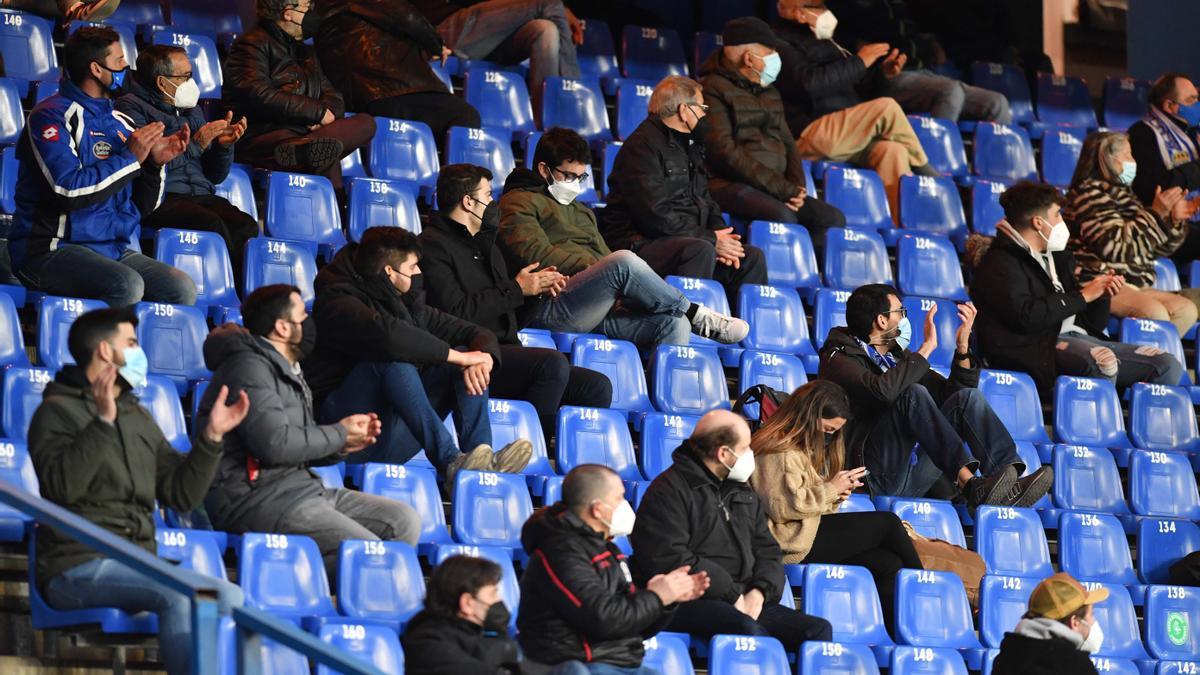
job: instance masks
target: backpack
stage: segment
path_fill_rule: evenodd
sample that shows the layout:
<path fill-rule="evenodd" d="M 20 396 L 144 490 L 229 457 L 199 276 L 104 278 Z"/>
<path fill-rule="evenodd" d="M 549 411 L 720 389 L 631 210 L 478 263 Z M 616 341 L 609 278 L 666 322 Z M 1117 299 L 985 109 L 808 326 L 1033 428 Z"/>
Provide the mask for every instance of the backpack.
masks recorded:
<path fill-rule="evenodd" d="M 731 407 L 733 412 L 747 418 L 753 433 L 762 423 L 771 417 L 788 398 L 790 394 L 774 389 L 765 385 L 759 384 L 749 388 L 740 395 Z M 758 404 L 758 419 L 753 419 L 745 412 L 748 405 Z"/>

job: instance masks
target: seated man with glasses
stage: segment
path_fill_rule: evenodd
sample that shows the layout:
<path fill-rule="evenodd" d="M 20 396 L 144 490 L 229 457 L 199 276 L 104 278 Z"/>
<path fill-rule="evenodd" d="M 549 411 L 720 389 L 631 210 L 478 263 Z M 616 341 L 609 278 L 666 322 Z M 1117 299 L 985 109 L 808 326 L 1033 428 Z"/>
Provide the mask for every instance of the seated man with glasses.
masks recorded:
<path fill-rule="evenodd" d="M 882 284 L 870 284 L 854 290 L 846 304 L 846 326 L 832 328 L 820 354 L 819 377 L 841 385 L 850 399 L 852 414 L 844 429 L 848 467 L 865 465 L 870 472 L 865 481 L 873 495 L 948 498 L 957 496 L 947 483 L 952 481 L 971 510 L 983 504 L 1030 507 L 1046 494 L 1054 480 L 1052 470 L 1046 466 L 1021 479 L 1026 464 L 1018 457 L 1014 440 L 977 387 L 980 373 L 977 360 L 968 347 L 977 310 L 969 303 L 959 305 L 955 352 L 949 379 L 932 370 L 928 359 L 937 349 L 936 303 L 924 318 L 923 343 L 914 351 L 908 350 L 912 329 L 896 288 Z"/>

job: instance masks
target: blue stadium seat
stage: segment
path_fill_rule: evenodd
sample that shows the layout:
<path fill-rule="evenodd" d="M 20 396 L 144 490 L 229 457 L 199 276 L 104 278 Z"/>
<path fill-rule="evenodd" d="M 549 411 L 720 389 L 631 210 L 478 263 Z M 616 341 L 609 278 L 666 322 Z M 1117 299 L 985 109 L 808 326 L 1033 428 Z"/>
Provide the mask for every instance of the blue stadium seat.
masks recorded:
<path fill-rule="evenodd" d="M 643 421 L 639 448 L 642 472 L 647 479 L 652 480 L 673 463 L 672 454 L 691 434 L 699 418 L 694 416 L 676 415 L 655 412 L 647 415 Z"/>
<path fill-rule="evenodd" d="M 718 313 L 731 314 L 728 297 L 720 283 L 710 279 L 702 279 L 670 275 L 666 277 L 667 283 L 676 288 L 691 302 L 702 305 Z M 693 334 L 690 339 L 690 344 L 699 346 L 718 347 L 718 343 L 710 339 Z"/>
<path fill-rule="evenodd" d="M 344 179 L 359 178 L 363 178 L 367 177 L 366 169 L 362 163 L 362 158 L 360 149 L 355 149 L 352 153 L 342 158 L 340 165 Z"/>
<path fill-rule="evenodd" d="M 802 361 L 794 355 L 747 350 L 742 353 L 739 371 L 739 391 L 744 392 L 755 385 L 762 384 L 782 392 L 790 393 L 808 381 Z M 752 419 L 758 419 L 759 413 L 757 404 L 752 404 L 746 407 L 746 415 Z"/>
<path fill-rule="evenodd" d="M 1194 451 L 1200 448 L 1200 434 L 1197 427 L 1197 419 L 1190 394 L 1186 388 L 1144 383 L 1135 383 L 1132 388 L 1130 435 L 1136 447 L 1149 450 L 1174 451 Z"/>
<path fill-rule="evenodd" d="M 921 115 L 909 115 L 909 119 L 922 147 L 925 151 L 932 167 L 937 171 L 953 178 L 964 179 L 969 175 L 969 167 L 961 134 L 954 122 L 948 120 Z"/>
<path fill-rule="evenodd" d="M 1041 580 L 1037 579 L 989 574 L 983 577 L 980 592 L 980 636 L 984 644 L 991 648 L 998 649 L 1006 632 L 1011 632 L 1028 609 L 1028 600 L 1032 591 Z"/>
<path fill-rule="evenodd" d="M 871 169 L 842 166 L 831 166 L 825 173 L 824 178 L 825 200 L 842 210 L 845 216 L 847 227 L 863 229 L 888 230 L 894 227 L 892 216 L 883 183 L 879 175 Z"/>
<path fill-rule="evenodd" d="M 934 318 L 939 340 L 937 349 L 930 355 L 929 362 L 933 367 L 948 372 L 956 349 L 956 332 L 961 324 L 956 303 L 951 300 L 923 297 L 909 295 L 904 297 L 902 304 L 907 309 L 912 331 L 911 344 L 919 347 L 924 340 L 924 319 L 929 310 L 936 304 L 939 310 Z"/>
<path fill-rule="evenodd" d="M 581 75 L 585 77 L 604 78 L 611 78 L 619 75 L 619 70 L 614 41 L 609 26 L 605 21 L 581 19 L 584 29 L 584 36 L 583 43 L 577 47 L 577 57 Z"/>
<path fill-rule="evenodd" d="M 1175 586 L 1152 586 L 1148 589 L 1145 608 L 1146 644 L 1152 656 L 1159 659 L 1182 660 L 1195 660 L 1200 652 L 1200 632 L 1194 628 L 1200 625 L 1200 588 Z"/>
<path fill-rule="evenodd" d="M 408 184 L 396 181 L 362 178 L 347 179 L 349 233 L 350 239 L 357 242 L 366 230 L 375 226 L 394 226 L 401 227 L 415 234 L 420 234 L 422 228 L 417 203 L 417 195 L 414 189 Z"/>
<path fill-rule="evenodd" d="M 346 540 L 340 544 L 337 586 L 338 607 L 343 615 L 354 618 L 385 622 L 398 632 L 424 605 L 425 585 L 415 549 L 406 543 L 395 541 L 378 541 Z"/>
<path fill-rule="evenodd" d="M 1105 81 L 1103 92 L 1103 110 L 1105 127 L 1115 130 L 1124 131 L 1146 115 L 1147 107 L 1147 97 L 1150 83 L 1130 77 L 1122 77 L 1108 76 Z"/>
<path fill-rule="evenodd" d="M 1044 182 L 1065 189 L 1070 185 L 1083 144 L 1082 129 L 1065 127 L 1048 129 L 1042 141 L 1041 165 Z"/>
<path fill-rule="evenodd" d="M 452 500 L 453 506 L 453 529 L 457 542 L 477 546 L 496 546 L 513 549 L 517 553 L 521 552 L 520 536 L 522 527 L 533 511 L 532 502 L 523 477 L 511 474 L 462 470 L 456 473 Z"/>
<path fill-rule="evenodd" d="M 24 441 L 27 437 L 28 428 L 36 409 L 40 406 L 46 385 L 53 379 L 53 371 L 43 368 L 13 366 L 3 371 L 3 410 L 0 414 L 5 438 Z"/>
<path fill-rule="evenodd" d="M 971 231 L 993 237 L 996 233 L 995 225 L 1006 217 L 999 202 L 999 197 L 1006 189 L 1005 183 L 999 181 L 977 180 L 972 187 L 972 214 Z"/>
<path fill-rule="evenodd" d="M 1094 449 L 1083 446 L 1055 445 L 1053 453 L 1054 487 L 1052 492 L 1055 504 L 1061 508 L 1076 511 L 1094 512 L 1120 515 L 1129 514 L 1129 509 L 1125 501 L 1116 462 L 1111 452 L 1103 449 Z"/>
<path fill-rule="evenodd" d="M 995 63 L 977 62 L 972 65 L 972 81 L 977 86 L 1005 94 L 1008 100 L 1014 124 L 1028 125 L 1035 121 L 1032 98 L 1024 72 L 1019 66 Z"/>
<path fill-rule="evenodd" d="M 1039 444 L 1048 444 L 1052 441 L 1046 433 L 1039 394 L 1033 380 L 1027 373 L 996 370 L 983 370 L 980 377 L 979 388 L 992 408 L 1014 439 Z"/>
<path fill-rule="evenodd" d="M 328 623 L 321 626 L 317 633 L 318 637 L 323 641 L 350 655 L 360 661 L 371 665 L 386 673 L 401 673 L 404 669 L 405 658 L 399 639 L 395 631 L 383 626 L 369 624 L 337 623 Z M 339 672 L 320 664 L 316 671 L 317 675 L 333 675 Z"/>
<path fill-rule="evenodd" d="M 527 329 L 518 330 L 518 338 L 522 346 L 532 348 L 540 348 L 558 350 L 550 331 L 538 329 Z"/>
<path fill-rule="evenodd" d="M 891 502 L 890 511 L 913 526 L 918 533 L 928 538 L 942 540 L 966 548 L 966 542 L 961 521 L 953 505 L 949 501 L 926 499 L 896 499 Z"/>
<path fill-rule="evenodd" d="M 1047 73 L 1038 73 L 1037 84 L 1037 113 L 1040 122 L 1049 125 L 1068 125 L 1091 131 L 1099 127 L 1086 81 L 1081 77 L 1059 75 Z"/>
<path fill-rule="evenodd" d="M 706 59 L 719 49 L 723 47 L 723 37 L 719 32 L 699 31 L 694 34 L 692 54 L 692 72 L 698 76 L 700 72 L 701 66 Z"/>
<path fill-rule="evenodd" d="M 140 25 L 165 26 L 167 22 L 161 4 L 154 0 L 128 0 L 123 2 L 106 21 Z"/>
<path fill-rule="evenodd" d="M 898 646 L 893 652 L 889 675 L 967 675 L 967 669 L 962 657 L 955 649 L 945 648 L 917 647 L 909 646 Z"/>
<path fill-rule="evenodd" d="M 896 575 L 896 623 L 897 641 L 914 646 L 959 649 L 973 669 L 978 669 L 983 655 L 983 648 L 974 630 L 972 612 L 961 578 L 952 572 L 904 569 Z"/>
<path fill-rule="evenodd" d="M 190 382 L 209 378 L 211 374 L 204 362 L 203 345 L 208 336 L 208 326 L 204 313 L 195 307 L 162 303 L 141 302 L 134 306 L 138 322 L 137 337 L 149 360 L 150 372 L 166 376 L 175 384 L 181 396 L 187 393 Z"/>
<path fill-rule="evenodd" d="M 532 132 L 536 129 L 528 89 L 522 74 L 501 70 L 471 68 L 465 74 L 465 99 L 480 112 L 482 126 L 493 130 L 506 130 L 513 134 Z"/>
<path fill-rule="evenodd" d="M 768 279 L 772 285 L 803 289 L 805 297 L 810 300 L 817 289 L 821 287 L 820 272 L 818 268 L 811 236 L 805 226 L 776 222 L 754 221 L 750 224 L 748 243 L 763 250 L 766 259 Z"/>
<path fill-rule="evenodd" d="M 522 472 L 525 476 L 542 477 L 556 475 L 548 460 L 546 441 L 536 410 L 531 403 L 526 401 L 510 400 L 494 398 L 489 400 L 489 416 L 494 447 L 501 448 L 518 439 L 525 439 L 530 441 L 533 447 L 530 461 Z M 534 487 L 534 494 L 540 494 L 540 485 L 544 480 L 531 480 Z"/>
<path fill-rule="evenodd" d="M 195 284 L 197 291 L 196 307 L 209 308 L 211 314 L 220 308 L 237 307 L 241 304 L 237 294 L 230 256 L 224 240 L 219 233 L 165 228 L 157 231 L 155 235 L 155 256 L 157 260 L 177 268 L 188 274 Z"/>
<path fill-rule="evenodd" d="M 39 103 L 49 97 L 59 92 L 59 79 L 35 81 L 30 84 L 31 95 L 35 103 Z"/>
<path fill-rule="evenodd" d="M 582 184 L 583 190 L 576 198 L 578 202 L 590 206 L 600 201 L 599 194 L 596 189 L 597 179 L 589 170 Z M 543 135 L 542 131 L 534 131 L 525 136 L 525 168 L 536 171 L 536 166 L 534 160 L 535 150 Z"/>
<path fill-rule="evenodd" d="M 1186 370 L 1187 360 L 1177 328 L 1171 322 L 1148 319 L 1125 318 L 1120 321 L 1119 340 L 1124 343 L 1150 346 L 1158 348 L 1171 354 L 1176 360 L 1185 365 L 1185 371 L 1179 384 L 1191 385 L 1192 381 Z"/>
<path fill-rule="evenodd" d="M 683 47 L 678 33 L 672 28 L 655 28 L 627 25 L 623 28 L 622 57 L 623 73 L 625 77 L 657 82 L 670 75 L 688 76 Z"/>
<path fill-rule="evenodd" d="M 429 64 L 431 69 L 435 75 L 443 84 L 448 92 L 454 93 L 454 86 L 452 81 L 450 72 L 446 64 L 440 61 L 430 61 Z"/>
<path fill-rule="evenodd" d="M 21 328 L 16 306 L 11 296 L 5 293 L 0 293 L 0 368 L 16 365 L 21 366 L 30 365 L 25 349 L 25 342 Z"/>
<path fill-rule="evenodd" d="M 556 77 L 546 78 L 543 88 L 542 111 L 542 128 L 547 129 L 557 126 L 573 129 L 590 142 L 612 141 L 612 135 L 609 125 L 603 93 L 598 80 L 593 78 L 583 79 Z"/>
<path fill-rule="evenodd" d="M 1054 428 L 1057 440 L 1070 444 L 1101 448 L 1130 448 L 1131 444 L 1126 434 L 1120 400 L 1114 385 L 1107 379 L 1061 376 L 1055 382 Z"/>
<path fill-rule="evenodd" d="M 52 372 L 56 372 L 66 365 L 73 365 L 75 362 L 68 349 L 67 340 L 71 325 L 78 316 L 92 310 L 106 308 L 108 304 L 98 300 L 68 298 L 46 295 L 38 301 L 38 362 Z"/>
<path fill-rule="evenodd" d="M 322 485 L 328 489 L 339 489 L 345 487 L 345 476 L 342 469 L 337 465 L 323 465 L 321 466 L 310 466 L 309 470 L 321 480 Z"/>
<path fill-rule="evenodd" d="M 463 127 L 450 127 L 446 148 L 447 164 L 462 163 L 472 164 L 488 168 L 493 174 L 492 184 L 494 195 L 498 196 L 502 191 L 504 182 L 515 166 L 512 149 L 509 139 L 503 138 L 497 131 L 489 129 L 475 129 Z"/>
<path fill-rule="evenodd" d="M 238 581 L 245 595 L 246 603 L 298 623 L 300 619 L 311 616 L 330 617 L 337 616 L 330 594 L 330 587 L 316 542 L 308 537 L 299 535 L 244 533 L 241 539 L 238 561 Z"/>
<path fill-rule="evenodd" d="M 1193 521 L 1200 520 L 1200 496 L 1197 491 L 1197 483 L 1187 456 L 1181 453 L 1170 453 L 1136 450 L 1131 453 L 1129 467 L 1130 504 L 1135 514 L 1146 516 L 1185 518 Z"/>
<path fill-rule="evenodd" d="M 822 346 L 831 328 L 846 326 L 846 303 L 852 291 L 846 290 L 821 289 L 817 292 L 814 307 L 814 328 L 813 341 L 814 345 L 818 350 Z"/>
<path fill-rule="evenodd" d="M 728 409 L 730 405 L 729 396 L 720 358 L 716 350 L 703 347 L 660 345 L 655 350 L 652 367 L 652 395 L 655 406 L 659 411 L 680 414 L 701 415 L 714 409 Z"/>
<path fill-rule="evenodd" d="M 859 229 L 845 228 L 830 228 L 826 233 L 824 271 L 826 287 L 852 290 L 862 285 L 873 283 L 892 283 L 893 277 L 883 239 L 878 233 Z"/>
<path fill-rule="evenodd" d="M 977 175 L 984 178 L 1003 181 L 1034 180 L 1038 179 L 1033 150 L 1029 135 L 1023 127 L 983 122 L 978 125 L 975 133 L 974 160 L 974 170 Z"/>
<path fill-rule="evenodd" d="M 403 181 L 420 186 L 424 192 L 431 192 L 435 185 L 440 168 L 436 143 L 430 128 L 425 123 L 376 116 L 376 131 L 366 157 L 370 175 L 375 178 Z"/>
<path fill-rule="evenodd" d="M 1137 566 L 1142 581 L 1148 584 L 1167 584 L 1170 576 L 1169 567 L 1191 552 L 1200 550 L 1200 525 L 1185 520 L 1171 519 L 1144 518 L 1138 522 L 1137 554 Z"/>
<path fill-rule="evenodd" d="M 137 26 L 132 23 L 126 23 L 114 22 L 110 19 L 106 19 L 103 23 L 97 22 L 72 21 L 67 28 L 68 37 L 83 26 L 107 27 L 116 31 L 119 36 L 119 43 L 126 58 L 131 67 L 135 65 L 138 56 L 137 35 Z M 35 100 L 39 102 L 45 98 L 39 86 L 39 91 Z M 57 92 L 57 80 L 46 80 L 42 82 L 53 82 L 55 85 L 53 93 Z M 35 86 L 42 84 L 38 82 Z"/>
<path fill-rule="evenodd" d="M 619 142 L 613 142 L 607 143 L 601 148 L 601 166 L 602 172 L 596 184 L 601 187 L 602 194 L 607 197 L 609 188 L 607 182 L 607 178 L 611 175 L 616 157 L 623 143 Z"/>
<path fill-rule="evenodd" d="M 631 341 L 589 338 L 575 340 L 572 347 L 571 364 L 603 373 L 611 383 L 613 392 L 611 408 L 636 413 L 652 412 L 654 408 L 650 400 L 643 365 L 637 348 Z"/>
<path fill-rule="evenodd" d="M 149 374 L 145 386 L 134 391 L 140 403 L 151 415 L 172 447 L 181 452 L 188 452 L 191 446 L 179 392 L 171 379 L 161 375 Z"/>
<path fill-rule="evenodd" d="M 713 675 L 739 675 L 753 673 L 757 675 L 790 675 L 791 671 L 783 645 L 776 639 L 769 637 L 725 635 L 717 634 L 710 640 L 708 674 Z"/>
<path fill-rule="evenodd" d="M 316 273 L 316 261 L 313 252 L 301 244 L 287 241 L 262 237 L 258 237 L 247 242 L 245 261 L 245 293 L 248 294 L 261 286 L 273 284 L 286 284 L 298 287 L 305 302 L 310 308 L 315 297 L 314 284 Z"/>
<path fill-rule="evenodd" d="M 647 639 L 643 640 L 644 655 L 642 666 L 660 673 L 675 675 L 694 675 L 694 670 L 688 650 L 690 636 L 677 633 L 660 632 L 656 635 Z"/>
<path fill-rule="evenodd" d="M 408 504 L 419 514 L 421 522 L 421 530 L 418 540 L 419 551 L 426 556 L 437 546 L 452 542 L 447 526 L 435 472 L 429 468 L 379 463 L 367 463 L 363 471 L 361 484 L 363 493 L 378 495 Z"/>
<path fill-rule="evenodd" d="M 1152 664 L 1158 664 L 1154 675 L 1187 675 L 1200 672 L 1200 661 L 1170 661 L 1164 660 L 1155 662 L 1146 662 Z M 1132 670 L 1127 670 L 1123 672 L 1129 672 L 1133 675 L 1140 675 L 1140 672 L 1135 665 Z M 1093 664 L 1096 664 L 1098 660 L 1096 657 L 1092 657 Z M 1117 660 L 1111 660 L 1115 663 L 1120 662 Z M 1102 667 L 1097 663 L 1097 669 Z"/>
<path fill-rule="evenodd" d="M 1177 267 L 1174 262 L 1169 258 L 1156 258 L 1154 264 L 1155 279 L 1154 289 L 1171 292 L 1176 292 L 1182 290 L 1182 285 Z"/>
<path fill-rule="evenodd" d="M 233 165 L 225 180 L 215 186 L 215 194 L 222 197 L 257 221 L 258 217 L 258 210 L 250 178 L 245 168 L 238 165 Z"/>
<path fill-rule="evenodd" d="M 878 593 L 872 576 L 866 568 L 846 565 L 807 564 L 804 571 L 802 612 L 826 618 L 831 623 L 834 641 L 869 645 L 886 648 L 894 644 L 886 629 Z"/>
<path fill-rule="evenodd" d="M 903 228 L 949 237 L 957 242 L 965 240 L 967 229 L 965 213 L 958 188 L 950 177 L 902 176 L 900 184 L 900 221 Z"/>
<path fill-rule="evenodd" d="M 982 506 L 977 510 L 975 529 L 975 548 L 984 560 L 989 574 L 1027 577 L 1040 579 L 1049 576 L 1053 573 L 1045 531 L 1037 514 L 1032 508 Z"/>
<path fill-rule="evenodd" d="M 181 568 L 223 580 L 227 580 L 227 573 L 223 557 L 223 551 L 213 531 L 203 530 L 192 530 L 168 528 L 156 528 L 155 537 L 158 557 L 178 563 Z"/>
<path fill-rule="evenodd" d="M 326 177 L 282 172 L 269 172 L 266 203 L 266 228 L 269 236 L 279 239 L 318 244 L 323 257 L 329 259 L 346 241 L 336 197 L 331 182 Z"/>
<path fill-rule="evenodd" d="M 1125 585 L 1138 585 L 1139 581 L 1135 573 L 1123 526 L 1114 515 L 1093 513 L 1063 512 L 1060 517 L 1058 533 L 1059 543 L 1059 562 L 1061 569 L 1081 581 L 1094 581 Z"/>
<path fill-rule="evenodd" d="M 514 567 L 510 551 L 506 548 L 491 546 L 477 546 L 458 544 L 450 544 L 439 547 L 436 558 L 431 562 L 435 565 L 439 565 L 452 555 L 461 555 L 489 560 L 500 566 L 502 574 L 499 590 L 500 597 L 511 610 L 510 633 L 516 631 L 516 621 L 520 604 L 520 582 Z"/>
<path fill-rule="evenodd" d="M 176 46 L 184 49 L 192 66 L 193 78 L 200 91 L 201 98 L 221 99 L 222 71 L 216 43 L 213 38 L 202 33 L 185 33 L 173 28 L 151 31 L 150 44 Z"/>
<path fill-rule="evenodd" d="M 634 80 L 624 80 L 617 86 L 616 115 L 616 136 L 618 140 L 624 141 L 648 115 L 648 104 L 654 88 L 654 83 Z"/>
<path fill-rule="evenodd" d="M 801 645 L 798 661 L 799 671 L 802 675 L 845 675 L 851 673 L 858 675 L 878 675 L 879 668 L 870 648 L 866 645 L 837 642 L 807 641 Z"/>
<path fill-rule="evenodd" d="M 57 79 L 58 65 L 53 42 L 54 22 L 31 13 L 9 10 L 0 10 L 0 54 L 3 58 L 5 75 L 10 78 L 29 81 Z"/>
<path fill-rule="evenodd" d="M 234 3 L 227 0 L 219 0 L 215 2 L 208 0 L 175 0 L 170 6 L 172 25 L 184 30 L 204 32 L 209 34 L 218 35 L 226 34 L 239 35 L 243 32 L 243 25 Z"/>
<path fill-rule="evenodd" d="M 16 158 L 16 151 L 15 146 L 7 146 L 0 149 L 0 213 L 11 214 L 15 213 L 15 195 L 17 175 L 19 170 L 19 164 Z"/>
<path fill-rule="evenodd" d="M 750 330 L 741 344 L 747 349 L 800 356 L 808 372 L 817 372 L 818 357 L 810 341 L 804 309 L 799 295 L 794 288 L 752 284 L 743 284 L 739 290 L 738 315 L 749 323 Z"/>
<path fill-rule="evenodd" d="M 7 145 L 14 145 L 19 138 L 24 126 L 24 116 L 21 105 L 21 101 L 23 94 L 17 82 L 4 78 L 0 78 L 0 144 Z"/>
<path fill-rule="evenodd" d="M 25 441 L 0 440 L 0 479 L 18 487 L 33 496 L 40 496 L 39 483 Z M 24 540 L 27 523 L 32 522 L 32 518 L 17 510 L 6 505 L 0 505 L 0 541 L 12 542 Z"/>
<path fill-rule="evenodd" d="M 626 416 L 623 412 L 618 410 L 571 406 L 564 406 L 559 409 L 556 438 L 557 468 L 564 475 L 576 466 L 589 463 L 607 465 L 625 481 L 643 481 L 637 465 Z"/>
<path fill-rule="evenodd" d="M 1140 660 L 1147 660 L 1148 656 L 1139 634 L 1138 622 L 1129 590 L 1122 585 L 1092 581 L 1080 581 L 1090 591 L 1103 587 L 1109 591 L 1109 599 L 1092 606 L 1096 621 L 1104 626 L 1105 637 L 1098 656 Z"/>
<path fill-rule="evenodd" d="M 900 238 L 897 245 L 898 289 L 904 294 L 941 298 L 963 302 L 968 301 L 958 256 L 953 245 L 948 239 L 922 235 L 905 235 Z"/>

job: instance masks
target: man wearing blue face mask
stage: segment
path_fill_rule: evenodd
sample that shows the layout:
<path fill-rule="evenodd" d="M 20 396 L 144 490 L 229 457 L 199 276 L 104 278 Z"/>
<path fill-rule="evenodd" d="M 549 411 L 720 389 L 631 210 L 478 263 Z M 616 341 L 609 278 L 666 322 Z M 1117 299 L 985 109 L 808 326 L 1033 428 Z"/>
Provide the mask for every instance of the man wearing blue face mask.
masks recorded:
<path fill-rule="evenodd" d="M 981 505 L 1031 506 L 1047 493 L 1053 481 L 1052 469 L 1043 467 L 1024 478 L 1017 478 L 1025 469 L 1011 436 L 977 388 L 980 368 L 968 345 L 977 310 L 969 303 L 958 306 L 959 327 L 956 334 L 956 349 L 949 379 L 932 370 L 927 359 L 938 347 L 935 304 L 924 318 L 924 342 L 914 351 L 908 351 L 911 329 L 897 290 L 889 285 L 873 284 L 857 288 L 846 302 L 846 327 L 832 328 L 821 351 L 819 377 L 840 384 L 850 398 L 853 421 L 844 427 L 850 466 L 865 465 L 871 471 L 866 480 L 871 493 L 920 498 L 936 487 L 935 497 L 947 497 L 941 477 L 952 480 L 971 510 Z"/>

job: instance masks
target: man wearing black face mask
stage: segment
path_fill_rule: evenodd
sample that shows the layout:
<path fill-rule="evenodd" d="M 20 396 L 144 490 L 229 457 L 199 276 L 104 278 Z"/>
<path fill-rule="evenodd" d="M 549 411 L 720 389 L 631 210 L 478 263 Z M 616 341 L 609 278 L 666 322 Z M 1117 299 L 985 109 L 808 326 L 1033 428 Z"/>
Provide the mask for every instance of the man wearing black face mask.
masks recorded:
<path fill-rule="evenodd" d="M 369 144 L 375 132 L 374 119 L 369 115 L 359 114 L 344 118 L 345 106 L 341 95 L 322 71 L 313 48 L 302 43 L 317 33 L 321 16 L 309 0 L 259 0 L 257 6 L 259 24 L 234 41 L 224 65 L 223 103 L 238 116 L 245 116 L 251 121 L 244 140 L 238 147 L 237 159 L 268 170 L 291 170 L 325 175 L 340 193 L 342 186 L 340 159 Z"/>

